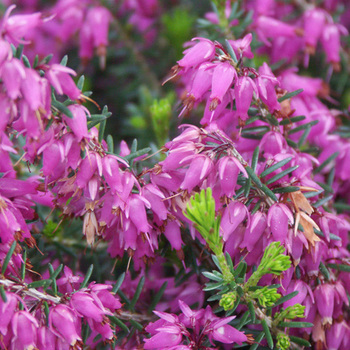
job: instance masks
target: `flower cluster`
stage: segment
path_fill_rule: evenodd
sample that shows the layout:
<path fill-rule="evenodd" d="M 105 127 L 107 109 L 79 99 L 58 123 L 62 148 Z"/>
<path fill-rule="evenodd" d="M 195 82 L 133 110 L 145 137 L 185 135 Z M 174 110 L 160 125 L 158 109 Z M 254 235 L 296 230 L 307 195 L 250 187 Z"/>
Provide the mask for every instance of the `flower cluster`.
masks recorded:
<path fill-rule="evenodd" d="M 146 340 L 144 348 L 147 349 L 209 349 L 213 347 L 204 345 L 208 341 L 214 346 L 214 340 L 226 344 L 231 344 L 235 343 L 240 345 L 249 339 L 246 335 L 228 324 L 235 316 L 220 318 L 214 315 L 210 307 L 194 311 L 186 304 L 179 299 L 179 306 L 182 312 L 180 316 L 163 312 L 155 311 L 155 314 L 161 318 L 157 321 L 148 325 L 145 329 L 153 336 Z"/>
<path fill-rule="evenodd" d="M 67 348 L 71 347 L 76 349 L 81 348 L 82 340 L 82 324 L 88 324 L 92 330 L 87 342 L 93 346 L 100 342 L 113 342 L 115 329 L 111 325 L 107 316 L 113 315 L 122 306 L 118 298 L 109 291 L 113 288 L 109 285 L 92 283 L 88 287 L 79 289 L 81 277 L 76 276 L 66 267 L 64 277 L 57 279 L 58 291 L 61 296 L 51 296 L 43 292 L 13 282 L 9 280 L 1 280 L 1 286 L 6 288 L 10 291 L 4 292 L 0 301 L 0 311 L 1 319 L 0 324 L 1 346 L 5 348 L 22 349 L 36 348 L 43 349 Z M 96 344 L 95 336 L 102 336 Z"/>

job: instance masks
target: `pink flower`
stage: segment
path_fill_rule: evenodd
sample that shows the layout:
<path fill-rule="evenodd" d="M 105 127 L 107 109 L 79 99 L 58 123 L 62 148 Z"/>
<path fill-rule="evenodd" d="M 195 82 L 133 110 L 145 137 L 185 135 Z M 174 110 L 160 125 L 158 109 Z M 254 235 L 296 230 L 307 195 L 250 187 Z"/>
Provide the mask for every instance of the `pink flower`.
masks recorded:
<path fill-rule="evenodd" d="M 200 41 L 190 48 L 184 51 L 184 57 L 177 62 L 180 67 L 186 69 L 197 66 L 205 62 L 213 59 L 215 55 L 215 44 L 211 41 L 205 38 L 193 38 L 191 41 L 198 40 Z"/>
<path fill-rule="evenodd" d="M 7 292 L 6 294 L 7 302 L 5 303 L 1 297 L 0 302 L 0 333 L 4 335 L 6 335 L 8 330 L 8 326 L 10 323 L 16 309 L 18 302 L 18 298 L 15 294 Z"/>
<path fill-rule="evenodd" d="M 310 53 L 314 53 L 319 39 L 326 23 L 327 12 L 321 9 L 317 8 L 313 8 L 304 12 L 304 40 L 306 44 L 310 49 Z"/>
<path fill-rule="evenodd" d="M 70 118 L 65 115 L 63 115 L 63 119 L 67 125 L 68 125 L 75 135 L 77 139 L 78 143 L 79 142 L 84 138 L 88 139 L 89 137 L 87 126 L 87 115 L 90 116 L 90 113 L 86 107 L 76 104 L 75 104 L 68 106 L 68 108 L 72 113 L 74 118 Z"/>
<path fill-rule="evenodd" d="M 41 13 L 37 12 L 37 13 L 18 15 L 14 15 L 10 17 L 11 12 L 15 9 L 16 5 L 11 5 L 5 12 L 1 26 L 1 34 L 11 41 L 15 44 L 22 43 L 23 41 L 22 39 L 33 29 L 39 26 L 43 22 L 41 18 Z"/>
<path fill-rule="evenodd" d="M 20 350 L 32 349 L 36 347 L 37 335 L 37 329 L 39 326 L 37 321 L 31 314 L 26 311 L 17 311 L 13 316 L 11 324 L 12 324 L 12 331 L 14 336 L 12 340 L 13 348 Z"/>
<path fill-rule="evenodd" d="M 247 33 L 249 34 L 245 35 L 243 39 L 232 40 L 228 40 L 234 50 L 237 57 L 246 57 L 250 59 L 251 59 L 255 56 L 254 55 L 251 50 L 250 46 L 252 39 L 252 33 Z"/>
<path fill-rule="evenodd" d="M 322 325 L 329 324 L 333 324 L 333 315 L 334 305 L 335 291 L 334 286 L 327 283 L 320 285 L 315 289 L 314 294 L 318 311 L 322 318 Z"/>
<path fill-rule="evenodd" d="M 93 293 L 91 294 L 81 291 L 80 291 L 73 294 L 71 298 L 70 303 L 71 307 L 75 310 L 80 317 L 84 317 L 93 319 L 97 322 L 102 322 L 103 316 L 111 313 L 106 310 L 103 306 L 101 302 Z"/>
<path fill-rule="evenodd" d="M 224 240 L 227 241 L 231 235 L 242 222 L 247 218 L 250 220 L 250 215 L 248 211 L 246 206 L 242 203 L 238 201 L 233 201 L 226 207 L 222 217 L 220 231 Z"/>
<path fill-rule="evenodd" d="M 238 175 L 241 171 L 243 173 L 244 177 L 248 177 L 245 169 L 239 161 L 233 156 L 221 157 L 216 166 L 218 171 L 219 177 L 219 181 L 222 195 L 226 195 L 228 197 L 232 197 L 235 193 L 235 189 L 237 182 Z"/>
<path fill-rule="evenodd" d="M 75 100 L 79 99 L 81 95 L 81 91 L 77 87 L 72 79 L 71 75 L 75 76 L 76 75 L 75 71 L 67 67 L 57 64 L 52 64 L 46 73 L 46 76 L 52 86 L 54 87 L 58 94 L 63 95 L 61 94 L 66 94 L 70 99 Z"/>
<path fill-rule="evenodd" d="M 287 238 L 288 228 L 288 224 L 294 224 L 294 218 L 292 213 L 288 207 L 284 204 L 280 203 L 277 203 L 272 205 L 269 209 L 267 217 L 267 223 L 272 233 L 274 240 L 279 241 L 283 244 Z"/>
<path fill-rule="evenodd" d="M 49 326 L 53 333 L 62 338 L 69 344 L 73 346 L 79 341 L 81 341 L 81 337 L 78 334 L 77 330 L 80 325 L 78 320 L 74 314 L 72 309 L 67 306 L 62 304 L 58 304 L 50 310 L 49 317 Z"/>
<path fill-rule="evenodd" d="M 224 96 L 227 92 L 237 77 L 237 73 L 235 68 L 228 62 L 224 62 L 222 63 L 218 63 L 213 71 L 212 84 L 210 99 L 211 99 L 210 109 L 213 110 L 217 107 L 217 105 L 221 103 Z"/>
<path fill-rule="evenodd" d="M 198 186 L 202 181 L 210 172 L 214 168 L 213 161 L 209 157 L 203 154 L 199 154 L 191 156 L 192 160 L 189 167 L 186 172 L 185 178 L 181 184 L 180 188 L 186 190 L 190 192 L 192 191 L 194 187 Z"/>
<path fill-rule="evenodd" d="M 258 98 L 258 91 L 256 87 L 255 83 L 250 77 L 242 76 L 237 79 L 234 89 L 236 106 L 237 113 L 237 117 L 243 120 L 248 119 L 248 110 L 250 106 L 253 96 L 254 91 Z"/>

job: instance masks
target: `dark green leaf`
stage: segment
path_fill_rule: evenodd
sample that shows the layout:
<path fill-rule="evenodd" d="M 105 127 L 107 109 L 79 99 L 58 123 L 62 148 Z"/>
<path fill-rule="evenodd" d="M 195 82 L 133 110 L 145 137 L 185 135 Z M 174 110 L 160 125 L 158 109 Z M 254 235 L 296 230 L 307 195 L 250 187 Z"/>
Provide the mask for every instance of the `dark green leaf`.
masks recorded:
<path fill-rule="evenodd" d="M 129 320 L 129 321 L 131 325 L 140 331 L 144 330 L 143 329 L 142 323 L 141 325 L 139 322 L 138 322 L 132 319 Z"/>
<path fill-rule="evenodd" d="M 273 115 L 269 115 L 271 114 L 267 115 L 265 116 L 267 117 L 265 117 L 267 121 L 268 121 L 270 125 L 277 126 L 279 125 L 279 123 L 275 116 Z"/>
<path fill-rule="evenodd" d="M 304 116 L 296 116 L 294 117 L 289 118 L 285 119 L 284 119 L 280 122 L 278 123 L 281 125 L 286 125 L 294 123 L 306 119 L 306 117 Z"/>
<path fill-rule="evenodd" d="M 241 318 L 239 324 L 235 327 L 237 330 L 241 330 L 241 328 L 245 326 L 249 321 L 250 324 L 249 320 L 250 312 L 248 311 L 247 310 Z"/>
<path fill-rule="evenodd" d="M 104 135 L 106 124 L 106 120 L 103 120 L 100 124 L 99 130 L 98 137 L 99 142 L 101 143 L 104 137 Z"/>
<path fill-rule="evenodd" d="M 133 152 L 123 158 L 126 160 L 130 163 L 136 158 L 137 158 L 150 152 L 151 150 L 151 148 L 150 147 L 144 148 L 135 152 Z"/>
<path fill-rule="evenodd" d="M 309 328 L 313 327 L 313 324 L 308 322 L 280 322 L 278 326 L 280 327 L 297 328 Z"/>
<path fill-rule="evenodd" d="M 41 288 L 39 287 L 47 288 L 52 284 L 53 280 L 51 279 L 47 279 L 45 280 L 35 281 L 29 284 L 28 283 L 28 288 Z"/>
<path fill-rule="evenodd" d="M 233 61 L 237 63 L 238 61 L 235 53 L 231 45 L 227 39 L 225 39 L 226 47 L 227 50 L 230 56 L 232 57 Z"/>
<path fill-rule="evenodd" d="M 318 122 L 318 120 L 313 120 L 315 121 L 311 121 L 311 122 L 300 125 L 288 131 L 288 135 L 293 134 L 306 129 L 311 127 L 317 124 Z"/>
<path fill-rule="evenodd" d="M 254 172 L 256 171 L 257 163 L 258 165 L 259 153 L 259 146 L 257 146 L 254 151 L 253 153 L 251 167 Z"/>
<path fill-rule="evenodd" d="M 57 295 L 57 290 L 58 292 L 56 280 L 55 278 L 52 278 L 52 276 L 54 273 L 55 272 L 53 266 L 49 263 L 48 267 L 49 267 L 50 278 L 52 282 L 50 285 L 52 284 L 52 290 L 54 295 Z"/>
<path fill-rule="evenodd" d="M 107 143 L 109 153 L 110 152 L 114 152 L 114 141 L 112 135 L 108 134 L 106 141 Z"/>
<path fill-rule="evenodd" d="M 350 272 L 350 265 L 346 265 L 340 264 L 329 263 L 328 265 L 327 263 L 327 267 L 328 267 L 341 271 Z"/>
<path fill-rule="evenodd" d="M 129 332 L 129 328 L 119 319 L 115 316 L 108 316 L 112 323 L 114 324 L 123 330 L 123 331 L 128 332 Z"/>
<path fill-rule="evenodd" d="M 334 208 L 339 211 L 350 211 L 350 205 L 345 203 L 337 202 L 333 204 Z"/>
<path fill-rule="evenodd" d="M 263 184 L 260 188 L 265 194 L 276 202 L 278 202 L 278 200 L 276 196 L 267 186 Z"/>
<path fill-rule="evenodd" d="M 252 127 L 245 128 L 242 130 L 242 134 L 249 133 L 254 133 L 254 132 L 258 133 L 262 132 L 266 132 L 270 130 L 270 127 L 266 126 L 256 126 Z"/>
<path fill-rule="evenodd" d="M 226 261 L 229 267 L 231 273 L 235 272 L 234 271 L 234 268 L 232 259 L 229 253 L 227 251 L 225 254 Z M 212 272 L 215 274 L 215 273 L 220 276 L 222 274 L 220 274 L 216 271 Z"/>
<path fill-rule="evenodd" d="M 24 64 L 27 68 L 31 68 L 31 66 L 28 58 L 26 57 L 28 56 L 23 55 L 22 58 Z"/>
<path fill-rule="evenodd" d="M 315 168 L 314 172 L 315 174 L 319 173 L 333 160 L 339 155 L 339 152 L 336 152 L 334 153 L 329 157 L 320 165 L 316 168 Z"/>
<path fill-rule="evenodd" d="M 39 61 L 39 58 L 37 54 L 34 59 L 33 66 L 34 70 L 37 66 Z"/>
<path fill-rule="evenodd" d="M 211 272 L 207 271 L 202 272 L 203 275 L 209 279 L 219 282 L 223 282 L 223 278 L 215 275 Z"/>
<path fill-rule="evenodd" d="M 54 107 L 60 112 L 66 115 L 68 118 L 73 119 L 74 117 L 72 113 L 68 108 L 67 106 L 66 106 L 62 103 L 56 100 L 52 100 L 51 103 L 53 107 Z"/>
<path fill-rule="evenodd" d="M 4 275 L 6 271 L 11 258 L 15 250 L 17 243 L 18 242 L 14 241 L 11 246 L 8 252 L 7 253 L 2 265 L 2 275 Z"/>
<path fill-rule="evenodd" d="M 250 192 L 251 186 L 251 178 L 247 178 L 245 183 L 243 187 L 244 187 L 244 195 L 247 199 L 248 197 Z"/>
<path fill-rule="evenodd" d="M 156 294 L 152 299 L 152 301 L 148 309 L 148 313 L 151 313 L 154 309 L 158 303 L 161 299 L 166 289 L 168 282 L 164 282 L 159 290 Z"/>
<path fill-rule="evenodd" d="M 44 58 L 41 62 L 41 64 L 46 64 L 50 62 L 53 56 L 53 54 L 50 54 L 45 57 Z"/>
<path fill-rule="evenodd" d="M 68 57 L 66 54 L 62 59 L 60 63 L 60 65 L 65 66 L 66 66 L 68 61 Z"/>
<path fill-rule="evenodd" d="M 255 184 L 258 185 L 259 188 L 263 186 L 262 185 L 261 181 L 258 176 L 257 176 L 253 170 L 253 169 L 248 166 L 245 167 L 247 168 L 245 168 L 248 174 Z"/>
<path fill-rule="evenodd" d="M 278 99 L 278 102 L 282 102 L 287 99 L 291 98 L 301 93 L 302 91 L 303 93 L 303 89 L 299 89 L 292 92 L 288 93 L 287 94 L 283 96 Z"/>
<path fill-rule="evenodd" d="M 214 290 L 220 288 L 223 284 L 223 282 L 219 282 L 221 283 L 207 283 L 205 287 L 202 289 L 205 291 L 209 291 Z"/>
<path fill-rule="evenodd" d="M 270 330 L 267 323 L 265 319 L 262 319 L 261 323 L 263 327 L 264 332 L 266 337 L 267 342 L 270 349 L 273 349 L 274 345 L 273 340 L 271 335 Z"/>
<path fill-rule="evenodd" d="M 80 77 L 77 83 L 77 86 L 79 90 L 82 90 L 84 85 L 85 79 L 84 75 L 80 76 Z"/>
<path fill-rule="evenodd" d="M 123 272 L 118 278 L 114 286 L 113 287 L 111 292 L 113 293 L 117 293 L 124 280 L 125 276 L 125 272 Z"/>
<path fill-rule="evenodd" d="M 260 177 L 264 177 L 270 174 L 276 170 L 280 168 L 285 165 L 293 159 L 293 157 L 289 157 L 285 159 L 276 163 L 263 171 L 260 176 Z"/>
<path fill-rule="evenodd" d="M 240 136 L 243 138 L 255 140 L 261 140 L 263 136 L 263 134 L 257 134 L 245 133 Z"/>
<path fill-rule="evenodd" d="M 311 126 L 307 127 L 300 138 L 298 142 L 298 146 L 299 148 L 303 145 L 309 134 L 311 130 Z"/>
<path fill-rule="evenodd" d="M 311 347 L 311 344 L 306 340 L 302 338 L 290 335 L 289 336 L 290 340 L 294 343 L 299 345 L 307 347 Z"/>
<path fill-rule="evenodd" d="M 23 51 L 24 46 L 23 44 L 19 44 L 16 50 L 15 56 L 16 58 L 21 59 Z"/>
<path fill-rule="evenodd" d="M 251 350 L 256 350 L 260 344 L 259 344 L 263 339 L 265 335 L 265 334 L 266 333 L 262 332 L 260 333 L 259 333 L 255 339 L 255 343 L 248 349 Z"/>
<path fill-rule="evenodd" d="M 271 178 L 266 181 L 267 184 L 270 184 L 274 182 L 279 180 L 288 174 L 292 172 L 298 168 L 299 168 L 299 165 L 298 165 L 291 167 L 277 174 Z"/>
<path fill-rule="evenodd" d="M 130 309 L 130 303 L 131 303 L 130 301 L 124 293 L 120 290 L 118 290 L 117 293 L 121 299 L 123 303 L 125 303 L 128 309 L 129 307 Z"/>
<path fill-rule="evenodd" d="M 328 281 L 330 279 L 330 275 L 328 270 L 326 266 L 324 265 L 322 261 L 321 260 L 319 268 L 321 272 Z"/>
<path fill-rule="evenodd" d="M 93 127 L 106 120 L 107 118 L 106 116 L 102 115 L 100 115 L 96 116 L 98 115 L 94 116 L 93 120 L 89 119 L 88 122 L 88 130 L 89 130 Z"/>
<path fill-rule="evenodd" d="M 298 148 L 298 144 L 290 139 L 286 139 L 287 143 L 289 146 L 294 148 Z"/>
<path fill-rule="evenodd" d="M 130 304 L 131 309 L 134 309 L 135 306 L 137 301 L 139 298 L 142 291 L 142 289 L 144 285 L 145 281 L 145 277 L 143 275 L 140 279 L 135 292 Z"/>
<path fill-rule="evenodd" d="M 313 204 L 314 207 L 317 208 L 323 205 L 324 205 L 333 198 L 333 194 L 331 194 L 325 197 L 320 199 L 314 203 Z"/>
<path fill-rule="evenodd" d="M 238 265 L 234 273 L 235 277 L 245 278 L 245 274 L 247 269 L 247 264 L 243 259 Z"/>
<path fill-rule="evenodd" d="M 290 293 L 285 296 L 284 296 L 277 300 L 273 307 L 275 307 L 282 304 L 287 301 L 291 299 L 296 296 L 299 292 L 297 291 L 293 291 L 295 292 Z"/>
<path fill-rule="evenodd" d="M 275 193 L 288 193 L 295 192 L 300 190 L 300 187 L 294 186 L 285 186 L 287 187 L 282 187 L 276 188 L 272 190 Z"/>
<path fill-rule="evenodd" d="M 22 260 L 23 260 L 21 264 L 21 277 L 22 281 L 24 281 L 26 272 L 26 265 L 27 255 L 27 251 L 25 248 L 22 256 Z"/>
<path fill-rule="evenodd" d="M 248 303 L 248 307 L 251 319 L 251 322 L 254 323 L 256 322 L 256 318 L 255 309 L 252 301 L 249 301 Z"/>
<path fill-rule="evenodd" d="M 8 302 L 7 301 L 7 298 L 4 287 L 3 285 L 0 285 L 0 291 L 1 297 L 4 303 Z"/>
<path fill-rule="evenodd" d="M 87 271 L 84 279 L 80 286 L 80 289 L 85 288 L 92 274 L 94 268 L 93 264 L 91 264 L 88 269 Z"/>

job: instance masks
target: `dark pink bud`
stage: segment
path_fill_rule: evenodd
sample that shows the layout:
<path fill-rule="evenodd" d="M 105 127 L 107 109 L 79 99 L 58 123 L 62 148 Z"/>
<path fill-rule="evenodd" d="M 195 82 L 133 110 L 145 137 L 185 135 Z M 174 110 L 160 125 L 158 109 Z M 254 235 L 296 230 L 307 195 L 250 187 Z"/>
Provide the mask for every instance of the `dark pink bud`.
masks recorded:
<path fill-rule="evenodd" d="M 8 293 L 8 292 L 4 294 L 6 294 L 7 302 L 5 303 L 1 297 L 0 302 L 0 333 L 4 335 L 6 335 L 8 330 L 8 326 L 14 314 L 16 307 L 17 307 L 18 299 L 13 293 Z"/>
<path fill-rule="evenodd" d="M 213 59 L 215 55 L 215 44 L 211 41 L 205 38 L 193 38 L 192 41 L 197 40 L 200 41 L 190 48 L 184 51 L 184 57 L 177 62 L 180 67 L 185 69 L 196 66 L 204 62 L 209 61 Z"/>
<path fill-rule="evenodd" d="M 306 45 L 310 46 L 312 51 L 314 51 L 317 45 L 317 43 L 321 35 L 323 30 L 326 23 L 326 18 L 327 14 L 324 10 L 317 8 L 313 8 L 304 12 L 304 38 Z"/>
<path fill-rule="evenodd" d="M 337 350 L 342 349 L 346 350 L 340 346 L 344 338 L 345 333 L 348 333 L 349 327 L 345 322 L 335 322 L 326 332 L 327 350 Z"/>
<path fill-rule="evenodd" d="M 245 177 L 249 177 L 248 176 L 245 169 L 239 161 L 235 157 L 231 156 L 221 157 L 216 166 L 217 166 L 219 176 L 221 191 L 221 193 L 228 197 L 232 197 L 235 193 L 235 189 L 237 182 L 238 175 L 241 171 Z"/>
<path fill-rule="evenodd" d="M 85 106 L 74 104 L 67 107 L 72 113 L 74 118 L 70 118 L 65 115 L 63 115 L 63 119 L 67 125 L 68 125 L 75 135 L 77 139 L 78 143 L 79 142 L 84 138 L 88 138 L 89 136 L 87 126 L 87 115 L 90 116 L 90 113 Z"/>
<path fill-rule="evenodd" d="M 49 322 L 50 328 L 54 334 L 58 336 L 63 338 L 67 343 L 73 346 L 81 339 L 77 332 L 77 329 L 79 325 L 77 317 L 73 313 L 72 309 L 67 306 L 62 304 L 59 304 L 50 310 L 49 317 Z"/>
<path fill-rule="evenodd" d="M 111 314 L 107 310 L 103 308 L 101 301 L 93 294 L 89 294 L 85 292 L 80 292 L 80 291 L 73 294 L 70 301 L 70 305 L 81 317 L 85 317 L 90 318 L 98 322 L 102 322 L 104 314 Z"/>
<path fill-rule="evenodd" d="M 187 169 L 185 177 L 180 187 L 181 189 L 185 190 L 192 191 L 194 187 L 198 186 L 214 167 L 213 162 L 210 158 L 203 154 L 196 154 L 198 155 L 191 156 L 192 160 L 188 169 Z"/>
<path fill-rule="evenodd" d="M 341 46 L 340 39 L 340 33 L 347 34 L 347 30 L 343 27 L 332 23 L 333 24 L 328 24 L 324 27 L 321 39 L 322 45 L 325 51 L 327 58 L 327 62 L 332 63 L 335 70 L 338 71 L 340 68 L 339 64 L 340 62 L 340 54 L 339 56 Z"/>
<path fill-rule="evenodd" d="M 180 228 L 178 223 L 174 221 L 169 221 L 171 222 L 168 222 L 165 228 L 164 234 L 170 243 L 173 249 L 178 250 L 180 250 L 183 243 L 181 236 L 181 233 Z"/>
<path fill-rule="evenodd" d="M 335 295 L 335 291 L 334 286 L 327 283 L 320 285 L 315 289 L 314 294 L 318 311 L 322 318 L 322 325 L 328 324 L 332 324 L 333 322 L 334 299 Z"/>
<path fill-rule="evenodd" d="M 38 339 L 37 341 L 37 345 L 39 350 L 56 350 L 56 335 L 52 333 L 50 329 L 47 327 L 43 326 L 38 329 L 37 334 Z"/>
<path fill-rule="evenodd" d="M 79 99 L 81 95 L 81 91 L 77 87 L 72 79 L 71 75 L 75 76 L 76 75 L 75 71 L 67 67 L 57 64 L 52 64 L 46 74 L 46 76 L 52 86 L 54 87 L 58 94 L 66 94 L 70 99 L 75 100 Z"/>
<path fill-rule="evenodd" d="M 288 224 L 294 224 L 294 218 L 292 213 L 286 205 L 281 203 L 277 203 L 272 205 L 269 209 L 267 217 L 267 223 L 271 230 L 274 240 L 284 243 L 287 237 L 288 229 Z"/>
<path fill-rule="evenodd" d="M 259 16 L 256 22 L 257 33 L 259 37 L 259 39 L 263 41 L 266 45 L 270 46 L 271 45 L 267 40 L 267 38 L 272 38 L 274 39 L 280 37 L 287 37 L 291 38 L 296 36 L 296 27 L 293 26 L 278 20 L 271 17 L 263 16 Z"/>
<path fill-rule="evenodd" d="M 253 34 L 249 33 L 243 39 L 233 40 L 229 40 L 229 42 L 234 50 L 237 57 L 246 57 L 250 59 L 251 59 L 255 56 L 254 55 L 251 50 L 250 46 L 252 39 L 252 35 Z"/>
<path fill-rule="evenodd" d="M 250 106 L 253 96 L 254 91 L 257 97 L 258 93 L 256 86 L 254 82 L 250 77 L 242 76 L 237 79 L 234 89 L 236 106 L 236 110 L 237 110 L 236 114 L 240 119 L 244 120 L 248 119 L 248 110 Z"/>
<path fill-rule="evenodd" d="M 17 99 L 20 95 L 20 91 L 21 85 L 26 76 L 24 67 L 21 61 L 16 58 L 14 58 L 10 61 L 5 62 L 2 68 L 1 75 L 4 85 L 7 91 L 7 95 L 13 100 Z"/>
<path fill-rule="evenodd" d="M 260 239 L 264 232 L 267 226 L 267 223 L 266 214 L 259 211 L 251 215 L 251 219 L 250 224 L 245 231 L 244 235 L 244 239 L 240 246 L 240 248 L 247 248 L 248 251 L 252 251 L 255 245 L 259 239 Z"/>
<path fill-rule="evenodd" d="M 222 217 L 220 230 L 222 234 L 224 241 L 227 241 L 230 236 L 243 221 L 250 215 L 248 211 L 246 206 L 242 203 L 238 201 L 232 201 L 225 209 L 224 213 Z"/>
<path fill-rule="evenodd" d="M 222 63 L 218 63 L 213 72 L 211 93 L 210 97 L 211 101 L 210 109 L 213 110 L 217 107 L 217 105 L 221 103 L 224 96 L 227 92 L 236 78 L 237 74 L 236 69 L 228 62 L 224 62 Z"/>
<path fill-rule="evenodd" d="M 2 35 L 6 37 L 11 41 L 16 44 L 23 42 L 23 37 L 25 38 L 28 33 L 34 28 L 39 26 L 42 22 L 41 13 L 37 12 L 38 13 L 15 15 L 9 17 L 11 13 L 16 6 L 17 5 L 11 5 L 6 11 L 4 15 L 3 22 L 1 28 Z"/>
<path fill-rule="evenodd" d="M 31 314 L 26 311 L 19 311 L 14 314 L 12 321 L 12 330 L 14 337 L 12 340 L 12 344 L 14 345 L 14 348 L 20 350 L 33 349 L 36 347 L 37 333 L 37 329 L 39 326 L 37 321 Z"/>
<path fill-rule="evenodd" d="M 268 131 L 263 137 L 260 142 L 259 148 L 263 151 L 266 157 L 272 157 L 280 153 L 284 150 L 286 146 L 286 142 L 284 137 L 283 136 L 280 132 L 272 131 Z"/>

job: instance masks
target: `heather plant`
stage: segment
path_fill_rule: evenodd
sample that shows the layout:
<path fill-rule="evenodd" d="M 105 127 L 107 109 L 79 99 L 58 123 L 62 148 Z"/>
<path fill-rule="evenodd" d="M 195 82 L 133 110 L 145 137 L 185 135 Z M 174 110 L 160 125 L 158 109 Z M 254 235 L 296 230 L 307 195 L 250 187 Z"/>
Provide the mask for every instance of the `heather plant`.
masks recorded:
<path fill-rule="evenodd" d="M 123 1 L 61 0 L 49 2 L 22 0 L 15 4 L 2 0 L 0 30 L 0 269 L 0 349 L 143 349 L 196 350 L 217 349 L 349 349 L 350 343 L 349 295 L 350 291 L 349 214 L 350 210 L 349 75 L 349 50 L 350 8 L 347 1 L 323 1 L 215 0 L 211 2 L 179 1 Z"/>

